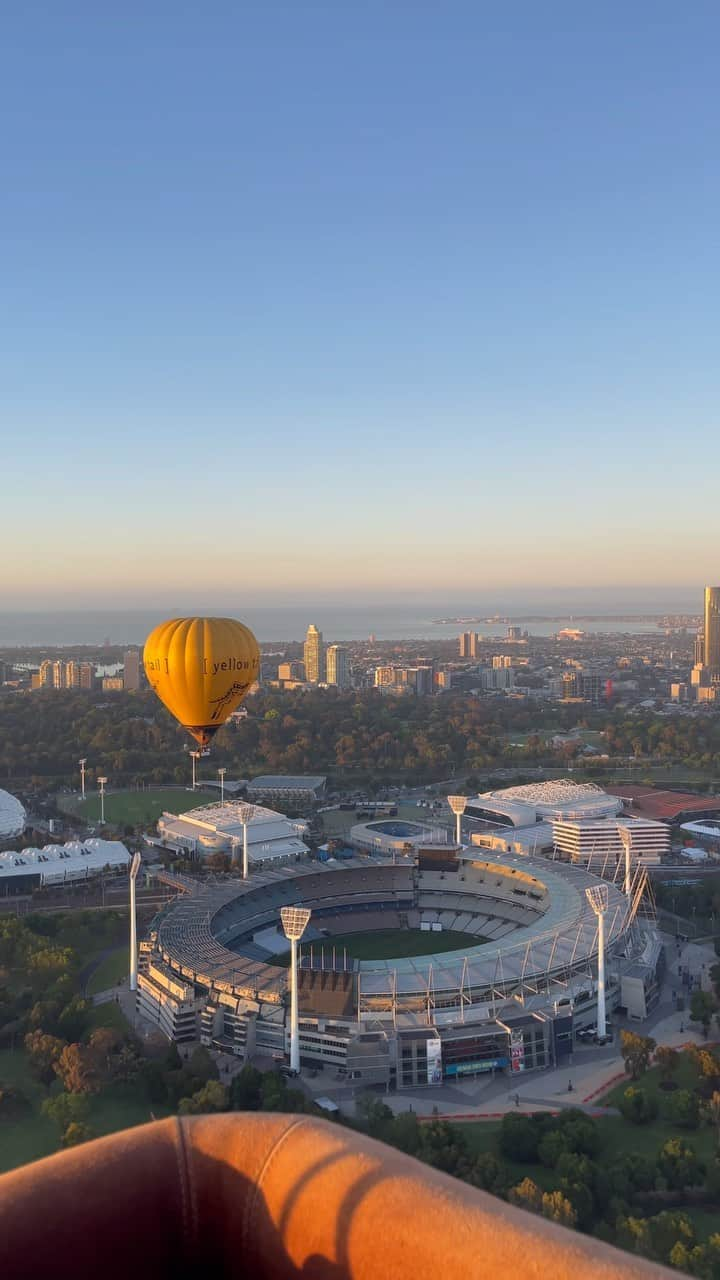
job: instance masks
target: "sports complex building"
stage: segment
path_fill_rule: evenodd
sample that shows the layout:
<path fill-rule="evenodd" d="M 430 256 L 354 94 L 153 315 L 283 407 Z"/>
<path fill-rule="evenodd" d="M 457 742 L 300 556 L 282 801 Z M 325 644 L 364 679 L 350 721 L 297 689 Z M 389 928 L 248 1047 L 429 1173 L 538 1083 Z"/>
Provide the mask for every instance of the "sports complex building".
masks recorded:
<path fill-rule="evenodd" d="M 137 1011 L 177 1042 L 199 1041 L 237 1056 L 286 1060 L 289 1050 L 288 971 L 277 956 L 284 944 L 278 927 L 281 907 L 299 905 L 313 912 L 301 948 L 298 986 L 301 1064 L 331 1070 L 341 1078 L 408 1088 L 499 1070 L 512 1073 L 561 1063 L 572 1050 L 574 1032 L 596 1023 L 598 922 L 585 891 L 601 882 L 581 865 L 524 856 L 493 857 L 478 848 L 435 844 L 417 848 L 414 856 L 394 862 L 383 856 L 358 856 L 341 864 L 312 862 L 256 867 L 247 880 L 198 881 L 163 871 L 156 873 L 179 891 L 157 916 L 141 948 Z M 665 958 L 652 920 L 642 917 L 647 871 L 636 866 L 629 894 L 615 881 L 606 879 L 606 991 L 609 1010 L 622 1005 L 631 1017 L 644 1018 L 657 997 Z M 379 933 L 389 936 L 383 959 L 348 959 L 347 935 Z M 428 935 L 423 954 L 408 954 L 403 935 L 411 930 Z"/>

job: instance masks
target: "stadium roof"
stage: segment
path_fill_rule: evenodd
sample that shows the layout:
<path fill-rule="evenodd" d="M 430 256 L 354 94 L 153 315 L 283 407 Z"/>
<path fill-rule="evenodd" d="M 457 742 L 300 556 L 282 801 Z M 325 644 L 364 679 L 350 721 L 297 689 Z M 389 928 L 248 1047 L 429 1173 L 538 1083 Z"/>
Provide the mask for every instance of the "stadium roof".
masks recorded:
<path fill-rule="evenodd" d="M 626 801 L 630 801 L 632 809 L 642 816 L 657 820 L 672 821 L 687 813 L 708 813 L 720 811 L 720 797 L 710 795 L 706 796 L 670 790 L 661 790 L 650 786 L 636 785 L 613 786 L 613 794 Z"/>
<path fill-rule="evenodd" d="M 593 783 L 581 783 L 568 779 L 558 779 L 535 783 L 518 785 L 487 793 L 487 795 L 501 796 L 509 800 L 516 800 L 534 805 L 563 805 L 606 797 L 607 793 Z"/>
<path fill-rule="evenodd" d="M 252 780 L 249 785 L 253 790 L 302 790 L 313 791 L 324 785 L 326 781 L 326 776 L 300 775 L 260 775 Z"/>
<path fill-rule="evenodd" d="M 317 880 L 329 877 L 327 889 L 332 894 L 332 879 L 344 885 L 349 871 L 363 878 L 369 892 L 376 890 L 369 878 L 410 876 L 410 869 L 379 860 L 355 859 L 337 868 L 324 864 L 298 864 L 252 874 L 247 881 L 229 880 L 216 884 L 188 880 L 187 891 L 163 908 L 155 923 L 158 950 L 165 962 L 192 980 L 234 991 L 255 999 L 278 1000 L 287 983 L 287 972 L 271 963 L 230 950 L 226 944 L 257 920 L 258 926 L 277 913 L 280 903 L 309 902 L 317 894 Z M 583 868 L 557 863 L 529 863 L 527 858 L 502 857 L 503 875 L 536 873 L 551 894 L 550 904 L 542 917 L 494 943 L 488 942 L 457 951 L 391 960 L 357 962 L 363 994 L 422 992 L 428 989 L 428 965 L 432 966 L 436 990 L 455 987 L 466 978 L 474 986 L 519 980 L 529 974 L 556 975 L 558 982 L 593 956 L 597 943 L 597 921 L 585 898 L 585 888 L 598 880 Z M 626 899 L 616 885 L 608 884 L 609 907 L 605 937 L 609 949 L 621 945 L 633 917 Z M 477 861 L 483 867 L 487 861 L 478 855 Z"/>
<path fill-rule="evenodd" d="M 5 790 L 0 790 L 0 839 L 10 839 L 22 834 L 26 824 L 26 812 L 24 807 L 18 799 Z"/>
<path fill-rule="evenodd" d="M 42 848 L 28 848 L 18 852 L 12 851 L 0 852 L 0 884 L 9 878 L 33 875 L 39 875 L 43 884 L 59 883 L 68 880 L 82 878 L 91 872 L 100 871 L 107 866 L 114 868 L 127 866 L 131 857 L 122 842 L 97 839 L 90 839 L 84 842 L 70 842 L 65 845 L 47 845 Z"/>

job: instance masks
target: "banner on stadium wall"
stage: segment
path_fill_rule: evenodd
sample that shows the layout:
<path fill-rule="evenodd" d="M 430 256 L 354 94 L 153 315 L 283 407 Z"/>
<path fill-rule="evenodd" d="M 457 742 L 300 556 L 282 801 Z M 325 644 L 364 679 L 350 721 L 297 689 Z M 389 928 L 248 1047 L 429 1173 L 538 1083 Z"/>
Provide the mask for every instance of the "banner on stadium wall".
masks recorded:
<path fill-rule="evenodd" d="M 519 1072 L 524 1070 L 524 1040 L 522 1031 L 511 1031 L 510 1041 L 511 1057 L 511 1068 L 512 1072 Z"/>
<path fill-rule="evenodd" d="M 427 1040 L 427 1081 L 431 1084 L 442 1083 L 442 1043 L 439 1037 Z"/>
<path fill-rule="evenodd" d="M 445 1073 L 446 1077 L 460 1076 L 479 1073 L 492 1070 L 505 1069 L 509 1064 L 509 1059 L 506 1057 L 499 1057 L 494 1059 L 480 1060 L 455 1064 L 448 1064 L 445 1069 Z"/>

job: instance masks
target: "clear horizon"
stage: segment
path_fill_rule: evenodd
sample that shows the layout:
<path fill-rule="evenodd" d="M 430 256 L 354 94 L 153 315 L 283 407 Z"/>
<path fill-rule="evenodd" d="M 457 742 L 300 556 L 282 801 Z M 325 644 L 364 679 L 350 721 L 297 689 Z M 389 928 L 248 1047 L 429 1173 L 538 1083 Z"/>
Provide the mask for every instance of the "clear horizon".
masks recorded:
<path fill-rule="evenodd" d="M 720 464 L 718 330 L 720 162 L 709 143 L 720 114 L 716 79 L 720 10 L 702 0 L 689 13 L 663 0 L 585 9 L 562 0 L 549 11 L 524 0 L 505 12 L 459 0 L 452 15 L 432 4 L 298 5 L 277 0 L 213 13 L 161 3 L 127 16 L 81 0 L 47 8 L 15 7 L 4 16 L 0 93 L 5 119 L 2 231 L 5 314 L 0 359 L 3 519 L 11 550 L 0 569 L 3 608 L 180 607 L 193 612 L 224 598 L 285 605 L 292 599 L 443 600 L 553 593 L 561 583 L 586 582 L 607 595 L 697 593 L 720 577 L 716 489 Z"/>

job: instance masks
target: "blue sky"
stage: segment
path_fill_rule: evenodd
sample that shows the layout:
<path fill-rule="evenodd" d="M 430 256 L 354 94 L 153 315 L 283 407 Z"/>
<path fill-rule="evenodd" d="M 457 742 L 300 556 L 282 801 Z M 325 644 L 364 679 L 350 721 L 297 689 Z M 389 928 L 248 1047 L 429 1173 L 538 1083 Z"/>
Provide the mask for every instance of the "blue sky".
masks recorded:
<path fill-rule="evenodd" d="M 3 198 L 0 204 L 0 398 L 4 527 L 15 548 L 0 564 L 4 608 L 215 601 L 226 583 L 253 603 L 325 595 L 347 598 L 467 598 L 495 590 L 538 593 L 562 585 L 615 589 L 690 586 L 720 577 L 717 529 L 719 196 L 717 53 L 720 11 L 711 3 L 496 4 L 413 0 L 311 3 L 32 3 L 4 12 L 0 56 Z"/>

